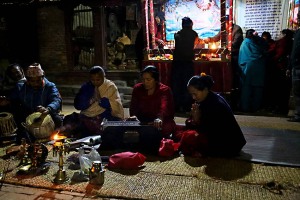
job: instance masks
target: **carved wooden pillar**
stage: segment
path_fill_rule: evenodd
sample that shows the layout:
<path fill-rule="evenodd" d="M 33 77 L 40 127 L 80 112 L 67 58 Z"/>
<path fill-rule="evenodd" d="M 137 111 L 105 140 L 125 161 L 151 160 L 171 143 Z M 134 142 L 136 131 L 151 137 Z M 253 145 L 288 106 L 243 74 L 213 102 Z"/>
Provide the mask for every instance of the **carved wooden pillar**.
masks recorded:
<path fill-rule="evenodd" d="M 231 52 L 232 42 L 232 36 L 233 20 L 233 0 L 230 0 L 229 14 L 228 31 L 227 43 L 227 47 Z"/>
<path fill-rule="evenodd" d="M 152 37 L 151 38 L 152 49 L 155 49 L 156 45 L 155 40 L 155 32 L 154 23 L 156 23 L 155 19 L 154 18 L 153 0 L 149 0 L 150 10 L 150 23 L 151 21 L 150 33 Z"/>
<path fill-rule="evenodd" d="M 225 49 L 227 45 L 227 41 L 226 24 L 226 0 L 221 0 L 220 12 L 221 20 L 221 48 Z"/>
<path fill-rule="evenodd" d="M 105 68 L 106 68 L 107 60 L 106 61 L 107 56 L 106 45 L 106 19 L 105 10 L 104 6 L 101 6 L 97 8 L 94 8 L 94 34 L 95 32 L 94 36 L 95 48 L 96 46 L 95 51 L 94 65 L 99 65 Z"/>
<path fill-rule="evenodd" d="M 148 0 L 141 0 L 142 12 L 142 23 L 143 21 L 142 26 L 143 26 L 142 30 L 144 30 L 143 36 L 144 34 L 145 50 L 148 51 L 149 49 L 150 44 L 149 40 L 149 36 L 148 19 Z"/>

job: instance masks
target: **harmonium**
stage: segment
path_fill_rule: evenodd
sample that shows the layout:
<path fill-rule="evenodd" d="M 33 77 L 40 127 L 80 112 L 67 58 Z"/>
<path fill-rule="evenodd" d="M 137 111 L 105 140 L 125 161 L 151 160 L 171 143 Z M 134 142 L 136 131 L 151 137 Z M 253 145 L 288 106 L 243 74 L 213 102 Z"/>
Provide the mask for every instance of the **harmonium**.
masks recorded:
<path fill-rule="evenodd" d="M 101 138 L 102 138 L 102 142 L 101 146 L 107 146 L 117 148 L 127 147 L 131 146 L 135 144 L 139 144 L 138 146 L 150 143 L 150 144 L 159 143 L 161 139 L 161 134 L 159 130 L 152 125 L 144 124 L 139 121 L 108 121 L 104 120 L 101 125 L 103 132 Z"/>

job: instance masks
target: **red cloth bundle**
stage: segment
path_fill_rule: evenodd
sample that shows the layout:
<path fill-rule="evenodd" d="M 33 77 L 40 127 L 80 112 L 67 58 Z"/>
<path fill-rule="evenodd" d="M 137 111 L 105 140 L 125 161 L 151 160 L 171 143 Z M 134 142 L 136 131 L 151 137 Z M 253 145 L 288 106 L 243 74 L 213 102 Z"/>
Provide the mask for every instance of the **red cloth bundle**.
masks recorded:
<path fill-rule="evenodd" d="M 128 169 L 137 169 L 142 165 L 143 165 L 146 159 L 146 157 L 142 154 L 138 152 L 135 153 L 131 152 L 123 152 L 115 154 L 111 156 L 110 155 L 108 166 L 109 168 Z"/>
<path fill-rule="evenodd" d="M 194 155 L 198 153 L 205 153 L 205 152 L 207 149 L 208 143 L 207 139 L 204 134 L 199 134 L 197 131 L 193 130 L 187 130 L 181 133 L 180 147 L 179 147 L 183 154 L 186 155 Z"/>
<path fill-rule="evenodd" d="M 159 156 L 168 157 L 173 155 L 178 149 L 180 144 L 179 143 L 175 143 L 172 139 L 167 139 L 163 138 L 161 141 L 159 151 Z"/>

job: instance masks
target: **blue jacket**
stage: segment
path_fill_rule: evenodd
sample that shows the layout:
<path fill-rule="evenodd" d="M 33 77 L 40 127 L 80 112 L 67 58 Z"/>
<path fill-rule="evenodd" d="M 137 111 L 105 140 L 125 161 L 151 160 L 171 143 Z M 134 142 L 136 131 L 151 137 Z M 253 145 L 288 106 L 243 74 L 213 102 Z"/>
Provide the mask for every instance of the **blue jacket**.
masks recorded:
<path fill-rule="evenodd" d="M 44 87 L 41 88 L 35 91 L 32 87 L 25 83 L 21 85 L 21 84 L 11 93 L 10 98 L 12 102 L 18 104 L 16 105 L 20 105 L 23 110 L 24 111 L 29 114 L 36 112 L 36 108 L 40 105 L 44 107 L 50 108 L 50 113 L 59 113 L 61 110 L 62 103 L 62 99 L 60 94 L 55 84 L 49 81 L 45 78 L 44 79 Z"/>

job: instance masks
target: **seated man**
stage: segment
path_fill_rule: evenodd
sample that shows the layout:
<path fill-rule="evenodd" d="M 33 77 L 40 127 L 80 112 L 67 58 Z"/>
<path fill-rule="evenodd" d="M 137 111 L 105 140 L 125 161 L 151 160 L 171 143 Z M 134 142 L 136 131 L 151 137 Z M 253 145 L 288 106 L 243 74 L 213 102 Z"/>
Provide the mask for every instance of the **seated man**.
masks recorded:
<path fill-rule="evenodd" d="M 59 92 L 55 84 L 49 81 L 45 78 L 45 74 L 39 63 L 34 63 L 28 67 L 25 73 L 26 81 L 24 84 L 20 84 L 18 88 L 17 86 L 7 97 L 1 97 L 0 104 L 2 106 L 6 106 L 10 105 L 15 120 L 18 127 L 18 133 L 17 142 L 20 142 L 21 138 L 25 137 L 30 140 L 34 140 L 36 138 L 28 138 L 28 134 L 25 132 L 24 127 L 20 124 L 26 121 L 26 118 L 31 114 L 35 112 L 39 112 L 43 114 L 50 114 L 55 124 L 56 129 L 62 125 L 62 119 L 59 114 L 61 110 L 62 100 Z"/>
<path fill-rule="evenodd" d="M 19 88 L 26 82 L 26 80 L 23 69 L 22 68 L 19 64 L 15 63 L 8 66 L 5 72 L 5 76 L 3 81 L 2 84 L 1 96 L 9 96 L 12 91 L 15 90 L 16 87 Z M 12 112 L 11 108 L 12 109 L 11 105 L 7 105 L 5 106 L 1 106 L 0 111 L 3 112 L 7 112 L 11 113 Z"/>
<path fill-rule="evenodd" d="M 104 118 L 113 121 L 118 120 L 122 120 L 124 117 L 124 110 L 122 105 L 121 98 L 116 85 L 112 81 L 105 78 L 105 73 L 102 67 L 98 66 L 93 66 L 89 72 L 90 76 L 90 80 L 82 84 L 82 85 L 79 91 L 76 95 L 74 101 L 74 107 L 78 110 L 80 110 L 80 113 L 72 113 L 71 115 L 65 116 L 63 124 L 65 125 L 59 130 L 65 132 L 75 135 L 73 137 L 79 138 L 94 135 L 101 135 L 102 133 L 101 124 Z"/>
<path fill-rule="evenodd" d="M 9 95 L 9 94 L 16 86 L 18 87 L 22 85 L 26 80 L 23 69 L 22 68 L 19 64 L 15 63 L 8 66 L 5 72 L 5 74 L 3 86 L 3 95 Z"/>

